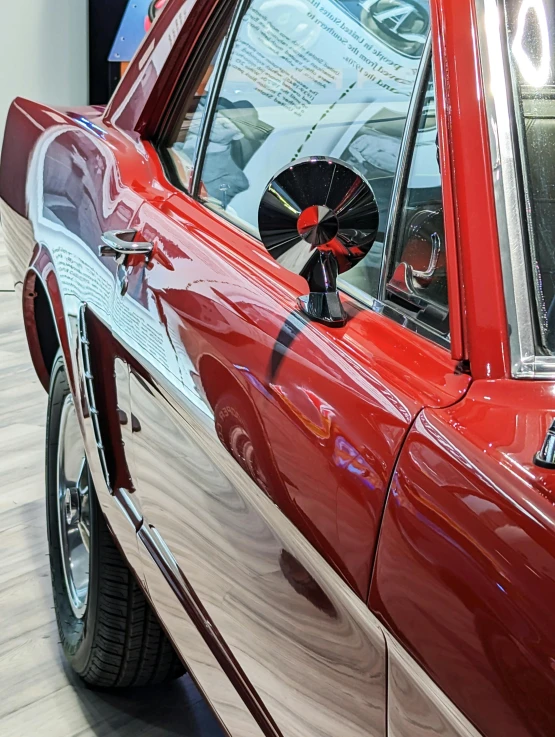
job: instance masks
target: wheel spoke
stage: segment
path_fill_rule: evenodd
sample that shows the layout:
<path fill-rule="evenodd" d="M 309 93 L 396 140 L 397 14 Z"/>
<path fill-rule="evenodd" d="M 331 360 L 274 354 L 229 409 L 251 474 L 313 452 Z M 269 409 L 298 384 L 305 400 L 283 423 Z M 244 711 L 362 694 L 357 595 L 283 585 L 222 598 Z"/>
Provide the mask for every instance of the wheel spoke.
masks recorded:
<path fill-rule="evenodd" d="M 72 398 L 68 394 L 62 409 L 58 448 L 58 517 L 60 542 L 66 589 L 71 607 L 76 617 L 82 618 L 85 613 L 88 595 L 89 579 L 90 528 L 89 473 L 79 426 Z"/>

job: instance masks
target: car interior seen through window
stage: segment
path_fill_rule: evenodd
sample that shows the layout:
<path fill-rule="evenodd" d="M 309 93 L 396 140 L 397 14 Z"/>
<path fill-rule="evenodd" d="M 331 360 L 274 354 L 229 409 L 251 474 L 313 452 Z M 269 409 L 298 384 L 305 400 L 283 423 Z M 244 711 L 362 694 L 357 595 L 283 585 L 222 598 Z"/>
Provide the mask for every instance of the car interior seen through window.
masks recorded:
<path fill-rule="evenodd" d="M 394 253 L 386 287 L 386 298 L 412 313 L 420 321 L 444 335 L 449 333 L 447 280 L 441 178 L 438 160 L 436 113 L 433 79 L 430 75 L 412 154 L 412 160 L 399 218 L 399 226 L 394 244 Z"/>
<path fill-rule="evenodd" d="M 188 107 L 178 139 L 170 148 L 181 187 L 188 189 L 191 165 L 197 147 L 206 91 L 214 84 L 220 84 L 215 112 L 210 127 L 198 195 L 205 204 L 258 238 L 258 206 L 269 180 L 286 165 L 309 156 L 329 156 L 344 162 L 365 177 L 376 195 L 380 216 L 378 236 L 360 271 L 367 279 L 358 287 L 375 297 L 393 185 L 409 105 L 429 29 L 429 0 L 417 0 L 409 17 L 400 20 L 389 13 L 369 12 L 367 5 L 348 0 L 252 0 L 237 29 L 227 66 L 219 82 L 209 68 L 193 107 Z"/>

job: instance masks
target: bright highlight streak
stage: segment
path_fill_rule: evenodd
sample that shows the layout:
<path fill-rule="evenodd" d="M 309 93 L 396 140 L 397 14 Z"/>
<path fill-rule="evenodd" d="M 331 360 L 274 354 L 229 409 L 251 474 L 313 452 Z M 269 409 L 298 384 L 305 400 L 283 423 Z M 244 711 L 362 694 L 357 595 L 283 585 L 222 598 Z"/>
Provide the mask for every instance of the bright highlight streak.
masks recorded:
<path fill-rule="evenodd" d="M 543 0 L 524 0 L 519 11 L 516 34 L 513 44 L 512 51 L 521 73 L 527 84 L 536 87 L 543 87 L 549 80 L 551 69 L 551 55 L 548 23 Z M 529 12 L 535 13 L 540 31 L 541 55 L 539 66 L 536 66 L 522 45 Z"/>

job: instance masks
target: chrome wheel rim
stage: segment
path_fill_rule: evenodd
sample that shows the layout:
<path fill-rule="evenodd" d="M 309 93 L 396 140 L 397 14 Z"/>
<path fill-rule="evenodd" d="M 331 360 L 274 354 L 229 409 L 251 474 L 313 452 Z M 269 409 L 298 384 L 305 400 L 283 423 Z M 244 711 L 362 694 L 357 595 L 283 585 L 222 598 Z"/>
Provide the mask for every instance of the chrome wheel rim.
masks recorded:
<path fill-rule="evenodd" d="M 88 471 L 83 442 L 72 397 L 68 395 L 64 400 L 61 415 L 58 445 L 58 460 L 57 464 L 58 524 L 61 553 L 66 590 L 71 608 L 75 616 L 80 619 L 84 616 L 87 604 L 89 584 L 90 516 L 90 505 Z"/>

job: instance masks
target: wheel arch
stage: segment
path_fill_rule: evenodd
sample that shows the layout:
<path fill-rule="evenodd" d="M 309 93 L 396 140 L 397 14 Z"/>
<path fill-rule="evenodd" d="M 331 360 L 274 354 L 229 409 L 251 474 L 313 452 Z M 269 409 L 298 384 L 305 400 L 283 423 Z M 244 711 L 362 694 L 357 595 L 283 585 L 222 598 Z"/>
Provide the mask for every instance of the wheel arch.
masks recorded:
<path fill-rule="evenodd" d="M 209 354 L 205 354 L 200 358 L 199 365 L 199 375 L 201 380 L 202 386 L 211 409 L 214 410 L 219 398 L 225 393 L 233 392 L 249 400 L 248 394 L 245 388 L 234 375 L 231 370 L 224 365 L 221 361 Z"/>
<path fill-rule="evenodd" d="M 264 490 L 272 499 L 295 518 L 295 513 L 291 510 L 287 491 L 276 461 L 260 412 L 252 395 L 258 392 L 269 397 L 268 389 L 262 384 L 246 369 L 240 370 L 236 369 L 238 376 L 213 355 L 207 354 L 202 356 L 198 363 L 200 379 L 209 404 L 214 414 L 214 419 L 220 441 L 236 461 L 241 462 L 221 436 L 217 428 L 218 423 L 217 408 L 220 401 L 225 397 L 231 398 L 230 404 L 236 411 L 236 415 L 245 427 L 252 428 L 253 432 L 249 432 L 260 467 L 263 471 L 266 482 Z"/>
<path fill-rule="evenodd" d="M 36 374 L 46 391 L 49 391 L 51 371 L 57 351 L 61 348 L 64 354 L 70 382 L 73 386 L 73 375 L 72 364 L 69 359 L 69 342 L 61 294 L 57 278 L 48 254 L 44 269 L 37 268 L 44 250 L 40 249 L 34 265 L 28 270 L 24 278 L 22 292 L 24 325 L 31 358 Z"/>

